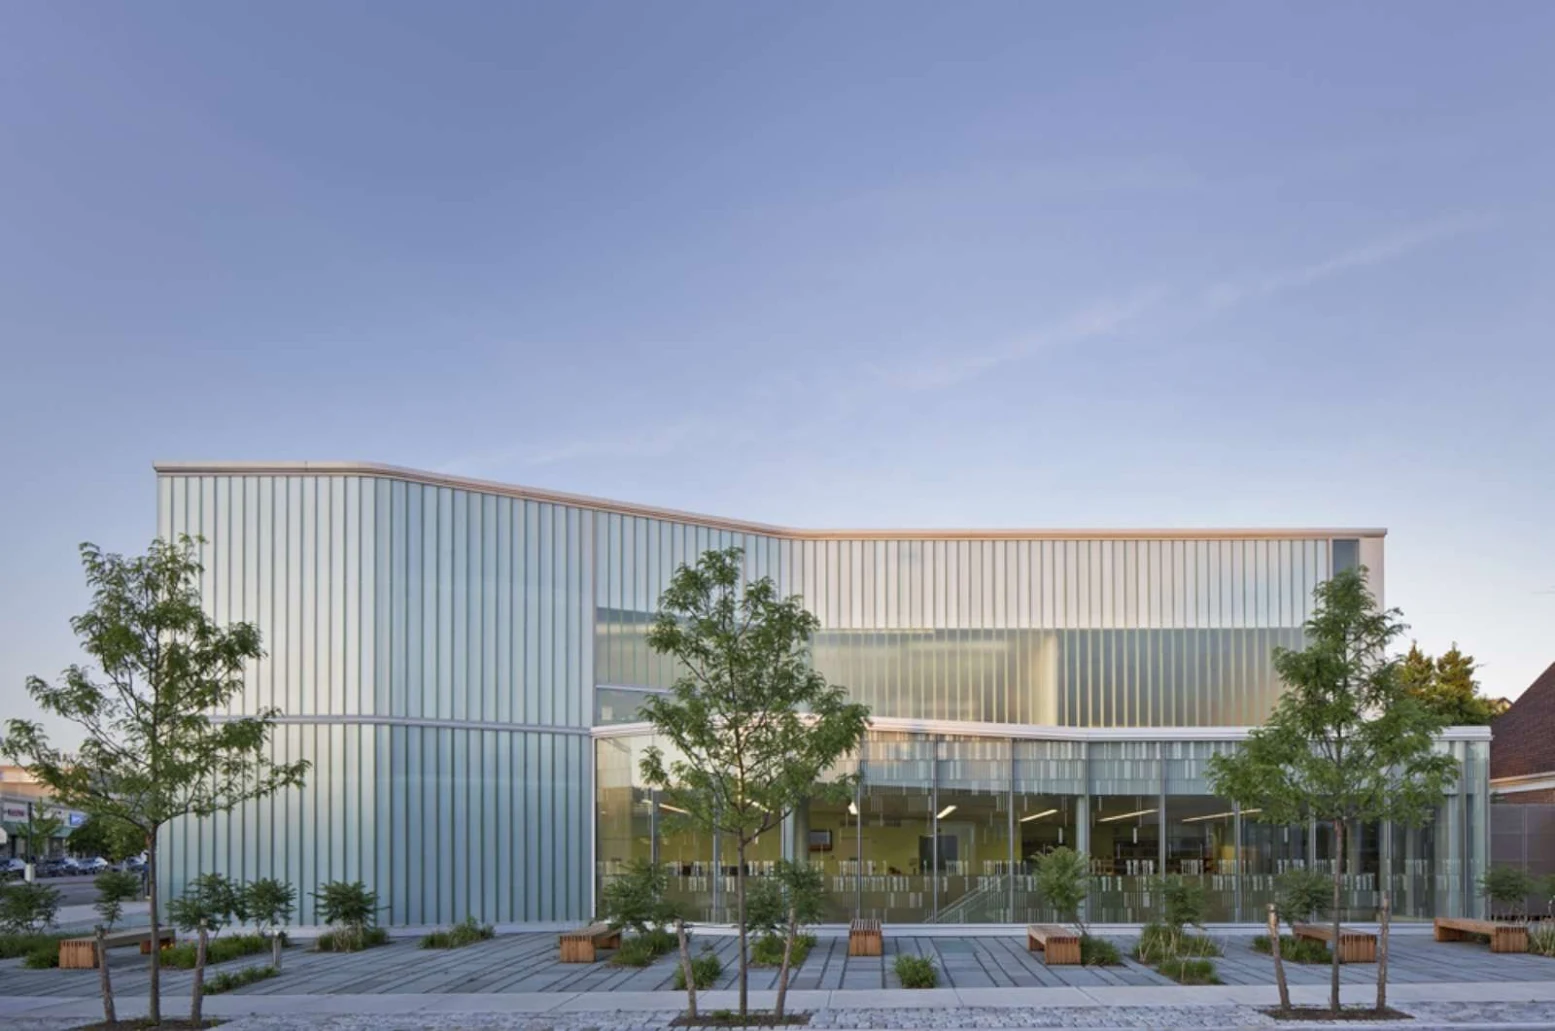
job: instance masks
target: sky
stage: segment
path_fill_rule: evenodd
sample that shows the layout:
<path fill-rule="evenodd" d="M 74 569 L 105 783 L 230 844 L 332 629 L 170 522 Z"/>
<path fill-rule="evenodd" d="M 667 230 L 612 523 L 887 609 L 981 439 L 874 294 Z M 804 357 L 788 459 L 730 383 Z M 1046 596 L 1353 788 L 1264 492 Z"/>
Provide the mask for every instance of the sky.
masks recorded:
<path fill-rule="evenodd" d="M 86 606 L 76 544 L 140 551 L 156 531 L 153 460 L 370 460 L 800 527 L 1387 526 L 1387 592 L 1427 651 L 1457 643 L 1479 659 L 1487 692 L 1512 698 L 1555 658 L 1555 192 L 1555 6 L 1544 2 L 1315 4 L 751 3 L 54 3 L 0 3 L 0 689 L 0 717 L 33 714 L 22 683 L 78 659 L 68 620 Z"/>

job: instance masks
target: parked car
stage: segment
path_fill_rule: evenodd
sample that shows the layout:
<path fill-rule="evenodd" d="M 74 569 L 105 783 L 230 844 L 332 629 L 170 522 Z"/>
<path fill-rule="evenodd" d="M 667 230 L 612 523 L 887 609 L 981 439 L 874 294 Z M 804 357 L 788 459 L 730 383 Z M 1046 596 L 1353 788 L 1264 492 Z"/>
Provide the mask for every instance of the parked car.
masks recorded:
<path fill-rule="evenodd" d="M 144 871 L 146 867 L 144 859 L 138 856 L 133 856 L 112 865 L 114 869 L 125 872 L 139 873 Z"/>
<path fill-rule="evenodd" d="M 25 876 L 26 862 L 19 858 L 9 858 L 0 865 L 0 877 L 7 879 L 19 879 Z"/>
<path fill-rule="evenodd" d="M 76 872 L 72 864 L 67 864 L 66 857 L 51 857 L 38 861 L 35 865 L 35 872 L 38 877 L 56 877 L 68 875 Z"/>
<path fill-rule="evenodd" d="M 78 872 L 86 874 L 97 874 L 109 869 L 111 865 L 101 857 L 93 856 L 77 859 L 76 864 Z"/>

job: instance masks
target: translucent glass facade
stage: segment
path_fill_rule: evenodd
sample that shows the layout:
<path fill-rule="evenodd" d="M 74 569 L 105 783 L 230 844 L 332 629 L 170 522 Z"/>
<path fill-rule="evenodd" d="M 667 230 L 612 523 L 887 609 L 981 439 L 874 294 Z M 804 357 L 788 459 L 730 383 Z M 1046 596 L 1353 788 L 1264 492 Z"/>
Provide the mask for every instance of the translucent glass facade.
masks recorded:
<path fill-rule="evenodd" d="M 852 803 L 814 803 L 800 811 L 749 874 L 763 877 L 778 854 L 819 865 L 827 877 L 831 917 L 840 922 L 861 915 L 895 923 L 1027 923 L 1058 918 L 1035 889 L 1034 859 L 1064 844 L 1089 856 L 1092 876 L 1086 916 L 1095 923 L 1134 924 L 1160 918 L 1160 877 L 1194 880 L 1204 888 L 1210 923 L 1260 923 L 1274 895 L 1274 876 L 1294 867 L 1332 872 L 1334 834 L 1328 825 L 1271 826 L 1212 793 L 1202 771 L 1210 755 L 1235 747 L 1235 740 L 1058 740 L 877 730 L 870 733 L 856 761 L 861 783 Z M 1397 920 L 1424 920 L 1441 914 L 1479 915 L 1484 904 L 1472 887 L 1485 868 L 1483 775 L 1473 769 L 1487 761 L 1489 742 L 1479 730 L 1464 728 L 1438 746 L 1460 758 L 1465 776 L 1424 827 L 1354 824 L 1345 836 L 1343 918 L 1373 920 L 1382 890 L 1392 891 Z M 652 742 L 650 734 L 615 731 L 597 741 L 602 764 L 612 764 L 612 787 L 601 795 L 599 876 L 606 879 L 633 857 L 658 859 L 651 833 L 661 804 L 626 760 Z M 699 920 L 728 921 L 733 897 L 734 851 L 707 849 L 700 858 L 711 875 L 686 885 L 680 896 Z M 628 798 L 635 807 L 627 833 Z M 676 877 L 683 861 L 667 863 Z"/>
<path fill-rule="evenodd" d="M 171 827 L 163 841 L 165 889 L 204 871 L 284 878 L 299 888 L 302 923 L 313 922 L 311 893 L 325 880 L 363 880 L 380 892 L 388 925 L 446 924 L 468 915 L 503 924 L 566 924 L 592 916 L 598 886 L 635 855 L 666 865 L 677 895 L 707 917 L 722 917 L 732 881 L 732 848 L 690 829 L 640 782 L 640 701 L 673 681 L 673 664 L 647 649 L 643 634 L 672 571 L 710 548 L 743 547 L 750 576 L 769 575 L 821 618 L 813 662 L 872 708 L 877 728 L 849 768 L 863 773 L 852 805 L 811 805 L 751 852 L 756 875 L 784 856 L 804 857 L 824 868 L 837 920 L 861 911 L 897 922 L 1025 921 L 1049 916 L 1032 883 L 1032 858 L 1062 843 L 1086 850 L 1094 865 L 1092 920 L 1146 920 L 1155 904 L 1148 881 L 1161 873 L 1204 878 L 1218 918 L 1249 918 L 1283 863 L 1322 863 L 1323 828 L 1268 829 L 1207 792 L 1202 762 L 1268 713 L 1278 695 L 1272 650 L 1299 645 L 1313 587 L 1334 570 L 1364 563 L 1381 589 L 1381 531 L 1203 532 L 796 532 L 376 466 L 160 466 L 159 532 L 203 536 L 204 600 L 217 619 L 256 622 L 270 655 L 251 669 L 234 714 L 274 705 L 285 713 L 274 753 L 315 762 L 306 787 L 216 819 Z M 1383 880 L 1399 885 L 1411 916 L 1473 906 L 1470 885 L 1486 851 L 1483 740 L 1450 741 L 1466 764 L 1465 788 L 1431 828 L 1363 833 L 1353 905 L 1361 908 Z"/>

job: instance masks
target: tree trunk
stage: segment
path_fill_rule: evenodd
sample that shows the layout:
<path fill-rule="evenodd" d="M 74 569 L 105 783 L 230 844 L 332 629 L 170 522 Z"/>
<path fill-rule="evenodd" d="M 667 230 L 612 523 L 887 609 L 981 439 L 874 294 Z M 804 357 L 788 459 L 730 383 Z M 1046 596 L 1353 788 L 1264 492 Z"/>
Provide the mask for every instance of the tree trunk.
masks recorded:
<path fill-rule="evenodd" d="M 204 972 L 207 954 L 208 939 L 206 923 L 202 918 L 198 930 L 198 938 L 192 990 L 190 1023 L 196 1028 L 201 1026 L 202 1019 Z"/>
<path fill-rule="evenodd" d="M 1337 819 L 1333 820 L 1335 857 L 1332 884 L 1332 949 L 1331 966 L 1330 1009 L 1336 1015 L 1340 1010 L 1340 961 L 1341 895 L 1344 852 L 1344 820 Z"/>
<path fill-rule="evenodd" d="M 738 966 L 739 988 L 739 1014 L 742 1019 L 748 1015 L 748 979 L 747 932 L 745 910 L 746 872 L 745 868 L 746 842 L 742 839 L 738 841 L 736 881 L 739 961 Z"/>
<path fill-rule="evenodd" d="M 688 1017 L 694 1021 L 697 1017 L 697 991 L 694 979 L 688 940 L 683 919 L 676 919 L 676 926 L 680 955 L 681 967 L 686 986 L 688 998 Z"/>
<path fill-rule="evenodd" d="M 774 1013 L 777 1021 L 782 1022 L 790 973 L 791 960 L 796 937 L 798 932 L 797 909 L 791 905 L 789 911 L 789 917 L 784 951 L 781 965 Z"/>
<path fill-rule="evenodd" d="M 106 1024 L 111 1025 L 116 1023 L 116 1014 L 112 990 L 104 928 L 99 924 L 95 929 L 96 945 L 96 958 L 100 973 L 100 985 Z"/>
<path fill-rule="evenodd" d="M 278 972 L 282 967 L 282 932 L 277 928 L 272 930 L 272 945 L 271 949 L 272 955 L 272 965 Z"/>
<path fill-rule="evenodd" d="M 1268 904 L 1267 922 L 1279 998 L 1280 1010 L 1288 1012 L 1291 1006 L 1289 990 L 1282 958 L 1279 925 L 1275 904 Z"/>
<path fill-rule="evenodd" d="M 154 829 L 147 837 L 147 862 L 146 866 L 151 940 L 148 1021 L 151 1025 L 161 1024 L 160 999 L 160 923 L 158 907 L 157 860 L 155 833 Z"/>
<path fill-rule="evenodd" d="M 1386 993 L 1390 915 L 1390 897 L 1386 891 L 1382 895 L 1379 917 L 1379 935 L 1377 969 L 1377 993 L 1376 1008 L 1379 1014 L 1387 1009 Z"/>

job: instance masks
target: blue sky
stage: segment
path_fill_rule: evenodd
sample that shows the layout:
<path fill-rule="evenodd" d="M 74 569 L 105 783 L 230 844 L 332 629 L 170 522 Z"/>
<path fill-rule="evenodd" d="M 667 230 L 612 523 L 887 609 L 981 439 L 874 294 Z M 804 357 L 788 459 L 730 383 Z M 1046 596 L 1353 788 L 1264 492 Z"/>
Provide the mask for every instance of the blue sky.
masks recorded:
<path fill-rule="evenodd" d="M 1456 640 L 1481 659 L 1490 692 L 1513 696 L 1555 657 L 1554 133 L 1555 5 L 1464 4 L 390 4 L 315 4 L 10 4 L 0 14 L 0 451 L 6 486 L 0 528 L 0 716 L 25 710 L 22 676 L 53 673 L 75 657 L 66 619 L 84 606 L 75 543 L 138 550 L 155 531 L 152 459 L 363 458 L 800 526 L 1387 525 L 1389 596 L 1433 651 Z"/>

